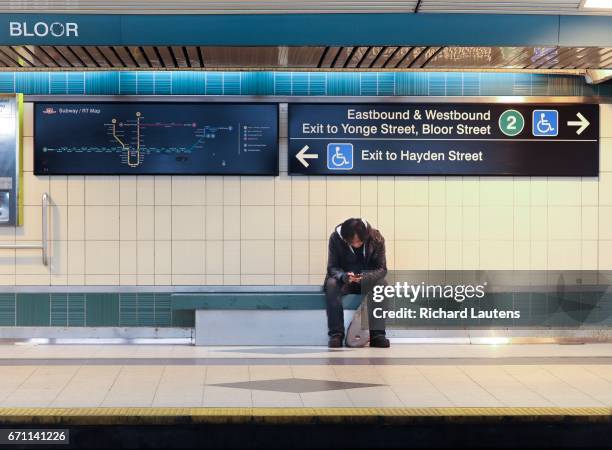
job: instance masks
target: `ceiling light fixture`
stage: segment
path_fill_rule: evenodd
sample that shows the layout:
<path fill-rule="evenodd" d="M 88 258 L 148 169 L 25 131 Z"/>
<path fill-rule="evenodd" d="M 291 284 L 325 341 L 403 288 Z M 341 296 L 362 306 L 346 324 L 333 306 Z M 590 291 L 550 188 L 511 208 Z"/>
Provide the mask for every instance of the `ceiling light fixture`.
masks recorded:
<path fill-rule="evenodd" d="M 584 5 L 583 3 L 583 8 L 588 9 L 612 9 L 612 0 L 585 0 Z"/>

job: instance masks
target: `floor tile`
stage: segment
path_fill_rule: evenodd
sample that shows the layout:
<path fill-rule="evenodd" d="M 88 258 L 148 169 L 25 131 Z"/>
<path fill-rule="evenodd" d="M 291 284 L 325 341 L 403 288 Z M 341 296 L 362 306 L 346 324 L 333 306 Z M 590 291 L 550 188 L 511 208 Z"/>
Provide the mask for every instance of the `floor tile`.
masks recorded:
<path fill-rule="evenodd" d="M 202 406 L 207 407 L 253 407 L 252 395 L 251 391 L 246 389 L 238 389 L 207 385 L 204 388 Z"/>
<path fill-rule="evenodd" d="M 554 406 L 551 402 L 526 386 L 506 372 L 502 367 L 480 366 L 467 366 L 460 369 L 481 387 L 507 407 L 547 407 Z"/>
<path fill-rule="evenodd" d="M 593 397 L 573 387 L 559 378 L 542 366 L 531 366 L 527 367 L 519 366 L 507 366 L 503 368 L 510 374 L 531 390 L 536 392 L 558 407 L 582 407 L 603 406 L 604 404 Z"/>
<path fill-rule="evenodd" d="M 390 387 L 386 386 L 374 387 L 352 389 L 346 391 L 352 403 L 355 407 L 401 407 L 403 405 L 400 399 Z"/>
<path fill-rule="evenodd" d="M 489 407 L 502 406 L 504 405 L 489 392 L 465 374 L 460 368 L 451 366 L 425 366 L 417 368 L 428 380 L 456 406 L 477 407 Z"/>

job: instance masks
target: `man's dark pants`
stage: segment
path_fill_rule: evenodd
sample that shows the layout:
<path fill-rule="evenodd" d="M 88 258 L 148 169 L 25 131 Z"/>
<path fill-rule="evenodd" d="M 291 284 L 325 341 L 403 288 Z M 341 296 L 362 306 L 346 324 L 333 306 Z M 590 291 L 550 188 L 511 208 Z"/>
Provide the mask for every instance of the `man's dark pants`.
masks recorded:
<path fill-rule="evenodd" d="M 342 298 L 348 294 L 362 294 L 360 283 L 346 283 L 330 277 L 326 282 L 324 288 L 326 299 L 326 304 L 328 323 L 329 336 L 338 335 L 344 336 L 345 332 L 344 327 L 344 312 L 342 302 Z M 372 304 L 371 299 L 371 295 L 367 295 L 368 307 L 368 321 L 370 328 L 370 336 L 385 335 L 385 329 L 384 320 L 375 320 L 370 314 Z"/>

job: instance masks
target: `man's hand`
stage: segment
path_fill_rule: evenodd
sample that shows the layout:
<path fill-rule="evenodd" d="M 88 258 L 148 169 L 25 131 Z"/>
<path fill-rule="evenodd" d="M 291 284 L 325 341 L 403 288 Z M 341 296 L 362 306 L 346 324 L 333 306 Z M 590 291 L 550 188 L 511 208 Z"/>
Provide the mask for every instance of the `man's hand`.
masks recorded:
<path fill-rule="evenodd" d="M 362 278 L 362 276 L 361 275 L 357 275 L 352 272 L 348 272 L 347 274 L 349 283 L 360 283 Z"/>

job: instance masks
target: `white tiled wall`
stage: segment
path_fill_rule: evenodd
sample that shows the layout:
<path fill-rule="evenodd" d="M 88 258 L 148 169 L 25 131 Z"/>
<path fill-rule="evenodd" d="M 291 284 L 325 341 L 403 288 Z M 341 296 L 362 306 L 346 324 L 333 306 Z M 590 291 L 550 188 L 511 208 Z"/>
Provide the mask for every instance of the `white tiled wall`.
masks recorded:
<path fill-rule="evenodd" d="M 289 177 L 286 173 L 286 135 L 281 134 L 281 176 L 275 177 L 62 176 L 37 178 L 33 174 L 32 104 L 26 104 L 24 151 L 24 227 L 0 229 L 0 242 L 35 242 L 41 239 L 40 198 L 45 190 L 51 194 L 51 263 L 48 268 L 42 265 L 39 251 L 0 250 L 0 285 L 120 284 L 124 285 L 275 284 L 321 284 L 326 266 L 327 237 L 336 224 L 351 216 L 365 217 L 386 236 L 389 267 L 399 269 L 612 269 L 612 105 L 601 106 L 600 179 L 578 178 L 416 177 Z M 281 110 L 281 121 L 286 120 L 286 110 Z"/>

